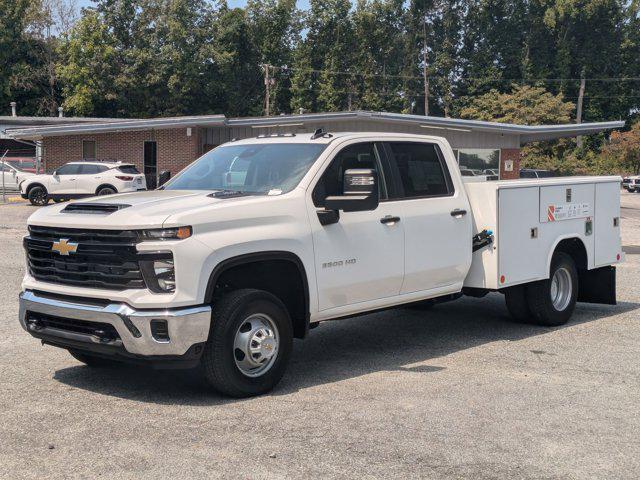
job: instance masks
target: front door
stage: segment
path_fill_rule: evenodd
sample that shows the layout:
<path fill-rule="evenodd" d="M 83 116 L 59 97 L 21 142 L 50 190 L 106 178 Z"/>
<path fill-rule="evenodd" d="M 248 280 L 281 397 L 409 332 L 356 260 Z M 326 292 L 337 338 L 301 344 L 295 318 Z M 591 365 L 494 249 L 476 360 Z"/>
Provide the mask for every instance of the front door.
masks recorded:
<path fill-rule="evenodd" d="M 461 183 L 455 184 L 449 170 L 457 167 L 453 158 L 448 164 L 439 146 L 435 143 L 419 142 L 386 142 L 385 146 L 399 191 L 391 203 L 400 214 L 405 233 L 404 280 L 400 294 L 434 291 L 438 293 L 447 293 L 460 290 L 471 262 L 472 246 L 472 230 L 470 206 Z"/>
<path fill-rule="evenodd" d="M 311 197 L 307 203 L 312 227 L 319 306 L 320 312 L 397 296 L 402 283 L 404 264 L 404 235 L 402 222 L 380 222 L 386 216 L 399 215 L 398 209 L 387 202 L 387 190 L 381 145 L 370 142 L 351 144 L 342 148 L 330 163 L 312 189 Z M 378 170 L 381 202 L 375 210 L 360 212 L 341 212 L 338 223 L 322 226 L 318 218 L 317 211 L 323 208 L 324 197 L 343 194 L 343 171 L 353 168 L 372 168 Z M 343 309 L 346 314 L 349 308 Z"/>
<path fill-rule="evenodd" d="M 144 171 L 147 187 L 150 191 L 157 187 L 157 142 L 153 141 L 144 141 Z"/>
<path fill-rule="evenodd" d="M 48 187 L 49 194 L 72 194 L 76 193 L 77 187 L 77 179 L 79 170 L 81 166 L 80 164 L 66 164 L 56 170 Z"/>

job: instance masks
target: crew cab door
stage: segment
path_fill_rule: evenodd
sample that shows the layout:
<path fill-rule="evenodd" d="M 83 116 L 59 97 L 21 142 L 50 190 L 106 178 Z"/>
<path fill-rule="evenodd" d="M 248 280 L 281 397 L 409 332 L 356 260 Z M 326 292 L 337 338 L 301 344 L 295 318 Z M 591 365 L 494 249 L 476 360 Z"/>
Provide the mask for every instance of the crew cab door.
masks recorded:
<path fill-rule="evenodd" d="M 388 207 L 399 213 L 400 221 L 404 228 L 405 244 L 404 279 L 400 294 L 434 290 L 438 293 L 447 293 L 460 290 L 471 263 L 472 247 L 472 228 L 470 207 L 458 172 L 451 169 L 458 168 L 452 156 L 448 164 L 443 154 L 443 148 L 435 142 L 384 142 L 395 181 L 395 191 Z"/>
<path fill-rule="evenodd" d="M 48 192 L 51 194 L 72 194 L 76 193 L 77 178 L 81 165 L 77 164 L 66 164 L 56 170 L 54 174 L 52 175 L 50 183 L 47 187 Z"/>
<path fill-rule="evenodd" d="M 383 165 L 384 157 L 381 144 L 361 141 L 344 145 L 328 163 L 316 182 L 312 183 L 308 209 L 312 230 L 319 305 L 320 311 L 357 304 L 361 307 L 366 303 L 398 295 L 402 282 L 404 266 L 404 240 L 403 225 L 388 219 L 401 214 L 398 207 L 387 203 L 387 189 L 385 181 L 387 169 Z M 342 195 L 344 170 L 356 168 L 376 169 L 379 178 L 380 203 L 374 211 L 339 212 L 339 221 L 322 226 L 317 212 L 324 210 L 324 200 L 327 196 Z"/>

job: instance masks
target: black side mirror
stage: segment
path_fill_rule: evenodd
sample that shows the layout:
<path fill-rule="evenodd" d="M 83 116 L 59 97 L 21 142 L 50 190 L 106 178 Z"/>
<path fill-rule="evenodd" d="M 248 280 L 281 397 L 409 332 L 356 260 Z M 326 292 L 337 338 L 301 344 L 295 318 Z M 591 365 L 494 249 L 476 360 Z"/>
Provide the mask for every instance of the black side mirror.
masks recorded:
<path fill-rule="evenodd" d="M 160 172 L 158 179 L 158 186 L 161 186 L 167 182 L 168 182 L 171 177 L 171 172 L 167 170 L 164 170 Z"/>
<path fill-rule="evenodd" d="M 378 176 L 377 171 L 372 169 L 347 169 L 344 174 L 344 180 L 343 195 L 339 196 L 330 196 L 325 199 L 325 209 L 336 211 L 341 210 L 345 212 L 368 211 L 375 210 L 379 203 Z"/>

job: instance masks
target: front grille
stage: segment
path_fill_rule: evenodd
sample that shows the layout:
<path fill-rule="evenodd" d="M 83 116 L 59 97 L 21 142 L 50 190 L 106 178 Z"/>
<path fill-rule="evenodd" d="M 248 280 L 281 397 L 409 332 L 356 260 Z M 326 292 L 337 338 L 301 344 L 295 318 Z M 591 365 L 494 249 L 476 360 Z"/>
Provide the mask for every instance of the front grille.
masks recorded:
<path fill-rule="evenodd" d="M 46 282 L 84 287 L 118 290 L 146 288 L 140 268 L 136 246 L 139 237 L 135 231 L 98 230 L 76 229 L 29 226 L 29 236 L 23 240 L 27 256 L 29 272 L 35 279 Z M 77 244 L 77 251 L 63 255 L 51 249 L 54 243 L 62 239 L 66 239 L 68 244 Z"/>
<path fill-rule="evenodd" d="M 93 322 L 66 318 L 34 312 L 29 312 L 27 318 L 27 324 L 36 330 L 47 328 L 52 328 L 68 332 L 95 336 L 103 340 L 107 340 L 111 341 L 121 339 L 118 333 L 113 325 L 107 323 Z"/>

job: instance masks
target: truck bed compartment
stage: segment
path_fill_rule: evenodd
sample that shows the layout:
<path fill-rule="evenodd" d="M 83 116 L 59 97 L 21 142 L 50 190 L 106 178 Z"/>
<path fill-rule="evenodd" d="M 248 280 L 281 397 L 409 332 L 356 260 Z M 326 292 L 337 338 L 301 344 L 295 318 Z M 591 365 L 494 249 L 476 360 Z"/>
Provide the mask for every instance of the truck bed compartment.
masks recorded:
<path fill-rule="evenodd" d="M 494 237 L 493 244 L 474 252 L 471 267 L 463 285 L 470 288 L 497 289 L 547 278 L 552 255 L 558 243 L 565 239 L 576 238 L 583 243 L 587 256 L 586 268 L 590 270 L 619 261 L 622 255 L 619 227 L 620 204 L 619 204 L 620 177 L 559 177 L 559 178 L 466 183 L 465 187 L 472 207 L 474 234 L 486 230 L 492 230 Z"/>

